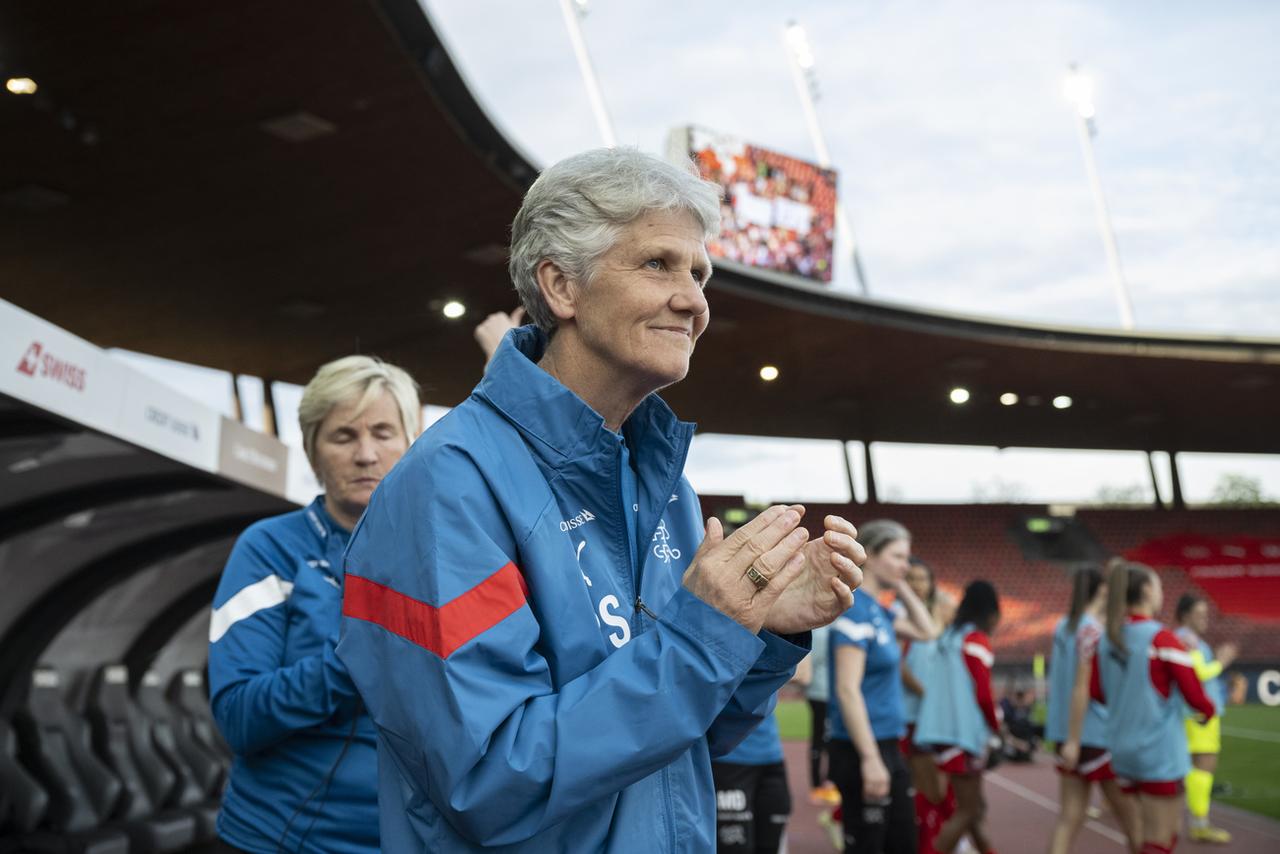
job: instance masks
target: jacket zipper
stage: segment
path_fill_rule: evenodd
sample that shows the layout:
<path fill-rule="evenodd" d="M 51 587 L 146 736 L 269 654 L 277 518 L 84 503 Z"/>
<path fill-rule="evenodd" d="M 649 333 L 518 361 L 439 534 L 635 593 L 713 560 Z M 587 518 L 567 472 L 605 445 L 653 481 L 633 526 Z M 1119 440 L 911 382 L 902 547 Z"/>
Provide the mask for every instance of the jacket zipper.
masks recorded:
<path fill-rule="evenodd" d="M 623 493 L 623 483 L 622 470 L 623 460 L 622 449 L 619 444 L 616 455 L 617 473 L 616 481 L 617 485 L 618 506 L 622 509 L 623 516 L 621 520 L 620 536 L 623 543 L 623 551 L 627 558 L 628 578 L 631 584 L 633 599 L 636 604 L 633 610 L 634 618 L 632 633 L 633 638 L 639 635 L 642 625 L 640 619 L 641 607 L 639 568 L 636 563 L 635 546 L 630 537 L 626 514 L 632 512 Z M 639 536 L 638 517 L 635 521 L 637 528 L 637 536 Z M 647 612 L 647 606 L 642 611 Z"/>
<path fill-rule="evenodd" d="M 640 592 L 640 569 L 637 561 L 641 559 L 635 554 L 635 543 L 631 543 L 624 514 L 622 529 L 622 535 L 626 548 L 634 598 L 635 625 L 632 632 L 633 638 L 639 635 L 643 626 L 641 618 L 642 614 L 656 622 L 659 617 L 643 602 Z M 670 777 L 671 773 L 670 766 L 666 766 L 661 771 L 662 794 L 669 844 L 668 851 L 675 852 L 677 835 L 675 826 L 676 818 Z M 620 447 L 617 455 L 618 465 L 617 490 L 620 505 L 624 513 L 637 512 L 635 521 L 637 536 L 642 538 L 643 534 L 639 527 L 638 507 L 635 512 L 628 506 L 622 487 L 622 455 Z"/>

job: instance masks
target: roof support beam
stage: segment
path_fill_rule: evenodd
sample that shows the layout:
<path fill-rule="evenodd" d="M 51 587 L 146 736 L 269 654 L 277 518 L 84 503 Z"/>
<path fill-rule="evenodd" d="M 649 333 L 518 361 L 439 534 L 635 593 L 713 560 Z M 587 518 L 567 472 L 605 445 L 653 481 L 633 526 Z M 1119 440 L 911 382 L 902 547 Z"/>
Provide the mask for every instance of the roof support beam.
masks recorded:
<path fill-rule="evenodd" d="M 1177 453 L 1169 450 L 1168 454 L 1170 462 L 1172 493 L 1172 509 L 1177 510 L 1185 510 L 1186 506 L 1183 496 L 1180 480 Z"/>
<path fill-rule="evenodd" d="M 1153 505 L 1155 510 L 1163 510 L 1164 508 L 1153 458 L 1153 453 L 1147 450 L 1146 455 L 1153 493 Z"/>
<path fill-rule="evenodd" d="M 855 478 L 850 455 L 849 441 L 842 441 L 841 446 L 850 498 L 849 500 L 851 504 L 855 504 L 859 503 L 857 496 L 855 485 Z"/>
<path fill-rule="evenodd" d="M 866 491 L 866 499 L 868 504 L 875 504 L 879 501 L 877 493 L 872 456 L 870 440 L 863 440 L 865 463 Z"/>

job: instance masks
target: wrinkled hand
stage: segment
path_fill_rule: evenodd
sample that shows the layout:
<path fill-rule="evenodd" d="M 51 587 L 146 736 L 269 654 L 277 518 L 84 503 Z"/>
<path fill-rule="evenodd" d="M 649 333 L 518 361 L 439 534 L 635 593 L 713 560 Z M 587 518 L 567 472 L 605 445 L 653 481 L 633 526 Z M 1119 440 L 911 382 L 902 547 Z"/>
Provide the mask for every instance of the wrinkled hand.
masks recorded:
<path fill-rule="evenodd" d="M 829 515 L 824 518 L 825 533 L 822 538 L 808 543 L 804 549 L 805 564 L 803 573 L 781 594 L 764 623 L 765 628 L 777 634 L 794 634 L 829 624 L 853 604 L 852 591 L 862 583 L 861 565 L 866 561 L 865 549 L 856 541 L 857 529 L 840 516 Z"/>
<path fill-rule="evenodd" d="M 753 632 L 758 632 L 771 608 L 782 593 L 804 569 L 805 561 L 802 549 L 808 540 L 807 530 L 798 527 L 803 508 L 774 505 L 725 539 L 719 520 L 713 517 L 707 521 L 705 537 L 683 577 L 683 584 L 693 594 Z M 745 573 L 753 566 L 771 581 L 762 589 L 758 589 Z"/>
<path fill-rule="evenodd" d="M 485 354 L 486 364 L 491 358 L 508 330 L 521 326 L 523 321 L 524 311 L 523 307 L 518 307 L 509 314 L 502 312 L 496 312 L 491 314 L 474 329 L 473 335 Z"/>
<path fill-rule="evenodd" d="M 1078 742 L 1066 741 L 1061 745 L 1060 752 L 1061 765 L 1065 771 L 1074 771 L 1079 761 L 1080 745 Z"/>

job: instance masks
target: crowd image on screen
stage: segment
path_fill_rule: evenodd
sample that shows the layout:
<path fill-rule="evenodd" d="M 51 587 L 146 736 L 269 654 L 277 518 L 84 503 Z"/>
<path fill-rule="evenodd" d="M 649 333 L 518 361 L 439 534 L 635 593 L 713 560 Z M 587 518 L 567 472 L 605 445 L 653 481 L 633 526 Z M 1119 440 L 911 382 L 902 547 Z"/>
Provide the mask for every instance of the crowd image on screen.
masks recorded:
<path fill-rule="evenodd" d="M 708 243 L 709 254 L 757 267 L 789 273 L 825 283 L 832 280 L 836 193 L 836 174 L 831 170 L 749 144 L 695 136 L 693 156 L 703 176 L 723 188 L 720 235 Z"/>

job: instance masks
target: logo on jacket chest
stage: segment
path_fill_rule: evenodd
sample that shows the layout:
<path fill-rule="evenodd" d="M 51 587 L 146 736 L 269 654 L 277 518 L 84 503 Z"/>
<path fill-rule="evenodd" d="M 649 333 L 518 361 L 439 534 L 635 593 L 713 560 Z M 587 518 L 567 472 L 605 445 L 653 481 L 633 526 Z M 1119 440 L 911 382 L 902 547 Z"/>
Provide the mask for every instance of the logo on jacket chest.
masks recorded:
<path fill-rule="evenodd" d="M 584 539 L 576 543 L 575 550 L 579 571 L 596 604 L 595 620 L 602 629 L 608 625 L 609 630 L 606 636 L 614 648 L 620 648 L 631 640 L 631 629 L 628 619 L 622 615 L 622 603 L 615 593 L 604 593 L 602 588 L 597 591 L 596 584 L 588 574 L 583 564 L 583 557 L 588 548 L 588 541 Z M 608 572 L 603 575 L 608 578 Z"/>
<path fill-rule="evenodd" d="M 669 564 L 672 560 L 679 560 L 682 554 L 681 550 L 670 545 L 671 535 L 664 520 L 660 521 L 657 529 L 652 538 L 652 555 Z"/>
<path fill-rule="evenodd" d="M 624 591 L 618 585 L 626 576 L 631 566 L 611 566 L 613 552 L 580 530 L 573 534 L 573 548 L 579 571 L 591 599 L 595 603 L 594 618 L 613 648 L 621 648 L 632 639 L 630 591 Z M 664 518 L 659 523 L 650 540 L 648 552 L 641 552 L 640 558 L 653 570 L 652 557 L 661 561 L 663 570 L 669 570 L 673 560 L 679 560 L 684 552 L 677 544 Z M 585 508 L 582 514 L 560 523 L 563 531 L 568 524 L 578 528 L 596 518 Z"/>
<path fill-rule="evenodd" d="M 579 513 L 572 517 L 561 521 L 559 527 L 562 532 L 567 532 L 575 529 L 595 520 L 595 516 L 590 510 L 583 508 Z"/>

